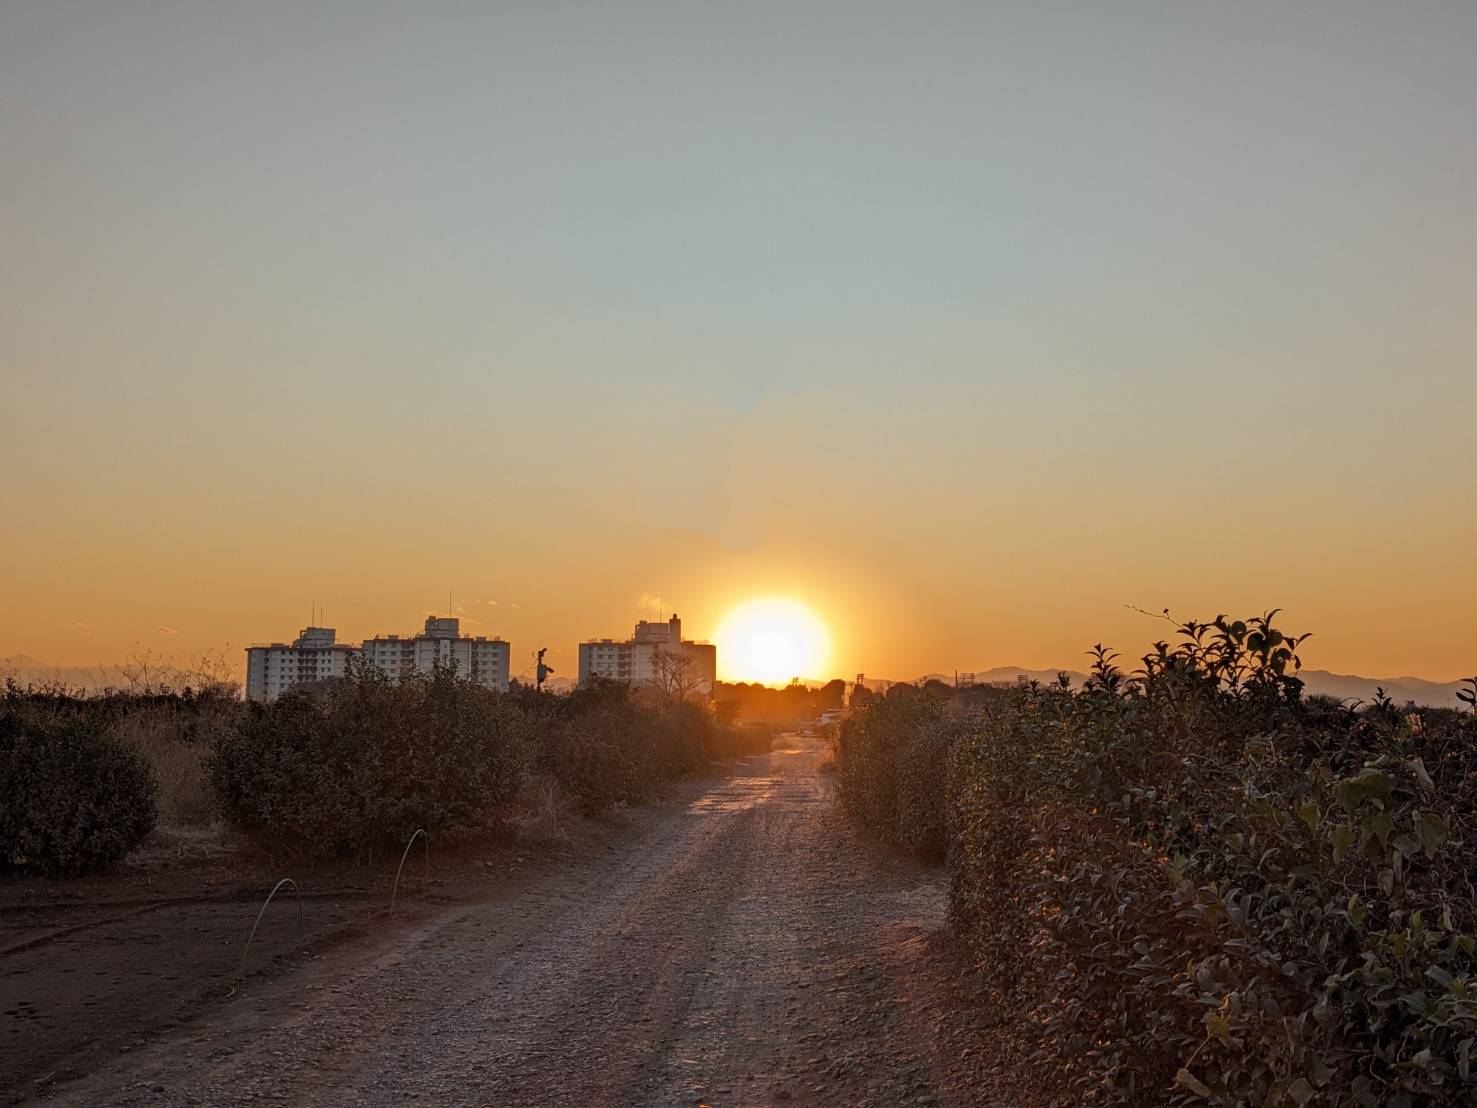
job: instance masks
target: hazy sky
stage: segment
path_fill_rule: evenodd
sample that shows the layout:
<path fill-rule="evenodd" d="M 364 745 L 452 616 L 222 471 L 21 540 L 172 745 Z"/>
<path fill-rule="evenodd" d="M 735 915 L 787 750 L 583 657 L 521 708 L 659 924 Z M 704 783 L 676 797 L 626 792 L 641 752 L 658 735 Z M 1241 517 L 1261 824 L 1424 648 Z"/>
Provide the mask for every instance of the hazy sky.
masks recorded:
<path fill-rule="evenodd" d="M 1477 671 L 1477 11 L 1473 3 L 519 3 L 6 3 L 0 4 L 0 651 L 80 664 L 119 658 L 134 644 L 175 655 L 293 635 L 317 600 L 344 637 L 411 629 L 453 589 L 472 630 L 512 638 L 515 674 L 539 645 L 570 675 L 578 637 L 624 634 L 657 594 L 703 637 L 734 602 L 769 593 L 804 598 L 832 624 L 836 673 L 904 677 L 935 668 L 1075 664 L 1098 638 L 1136 650 L 1160 630 L 1125 604 L 1202 616 L 1282 605 L 1320 667 L 1449 678 Z"/>

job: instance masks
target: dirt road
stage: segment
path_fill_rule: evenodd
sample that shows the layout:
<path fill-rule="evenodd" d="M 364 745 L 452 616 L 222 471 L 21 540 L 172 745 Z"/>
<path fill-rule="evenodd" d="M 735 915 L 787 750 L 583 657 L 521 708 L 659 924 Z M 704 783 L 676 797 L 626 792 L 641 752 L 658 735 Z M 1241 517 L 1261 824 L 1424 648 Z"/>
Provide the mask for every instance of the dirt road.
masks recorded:
<path fill-rule="evenodd" d="M 815 772 L 819 744 L 794 738 L 769 755 L 751 759 L 731 776 L 640 818 L 636 831 L 607 852 L 550 870 L 480 902 L 451 908 L 369 943 L 334 949 L 310 966 L 262 983 L 79 1080 L 50 1089 L 45 1102 L 74 1104 L 406 1104 L 548 1105 L 1011 1104 L 992 1090 L 991 1064 L 954 989 L 955 967 L 940 939 L 945 899 L 940 877 L 865 841 L 836 809 L 832 780 Z"/>

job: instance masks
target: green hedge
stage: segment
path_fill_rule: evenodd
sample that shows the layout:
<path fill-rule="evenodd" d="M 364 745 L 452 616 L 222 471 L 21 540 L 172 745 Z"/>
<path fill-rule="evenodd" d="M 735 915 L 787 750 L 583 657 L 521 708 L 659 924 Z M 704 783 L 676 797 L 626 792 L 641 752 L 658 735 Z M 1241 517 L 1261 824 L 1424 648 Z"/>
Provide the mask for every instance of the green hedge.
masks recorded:
<path fill-rule="evenodd" d="M 943 858 L 950 838 L 950 802 L 956 770 L 959 722 L 949 716 L 947 701 L 929 691 L 901 683 L 844 722 L 838 741 L 838 769 L 842 798 L 852 813 L 894 842 L 927 858 Z"/>
<path fill-rule="evenodd" d="M 434 833 L 487 825 L 521 785 L 530 743 L 528 717 L 514 703 L 474 684 L 442 673 L 394 684 L 367 674 L 320 692 L 291 694 L 272 704 L 251 704 L 236 727 L 220 741 L 208 764 L 213 789 L 230 821 L 259 837 L 306 852 L 344 852 L 404 841 L 419 827 Z"/>
<path fill-rule="evenodd" d="M 1073 1103 L 1432 1106 L 1477 1104 L 1477 905 L 1470 852 L 1477 810 L 1477 720 L 1450 710 L 1401 711 L 1383 701 L 1357 711 L 1301 694 L 1295 640 L 1262 619 L 1182 625 L 1177 645 L 1159 644 L 1131 679 L 1101 650 L 1092 678 L 1080 692 L 1059 685 L 998 691 L 961 720 L 935 781 L 948 828 L 953 916 L 1005 1012 L 1019 1013 L 1022 1042 Z M 841 748 L 843 789 L 899 776 L 937 713 L 882 715 L 892 694 L 850 722 Z M 935 835 L 940 818 L 929 808 L 886 806 L 874 792 L 848 799 L 856 812 L 901 844 Z"/>
<path fill-rule="evenodd" d="M 598 681 L 564 696 L 522 689 L 503 695 L 458 678 L 449 670 L 392 684 L 368 669 L 327 688 L 288 695 L 271 704 L 250 704 L 220 742 L 208 763 L 213 790 L 230 822 L 260 838 L 301 852 L 349 852 L 404 841 L 419 827 L 434 834 L 492 828 L 531 772 L 551 778 L 587 811 L 650 799 L 664 783 L 702 769 L 732 741 L 733 728 L 718 728 L 705 708 L 637 692 L 624 684 Z"/>
<path fill-rule="evenodd" d="M 99 722 L 52 711 L 41 712 L 8 696 L 0 708 L 0 867 L 55 876 L 77 876 L 120 860 L 150 833 L 156 821 L 156 785 L 145 761 L 132 750 L 107 736 Z"/>
<path fill-rule="evenodd" d="M 708 711 L 693 703 L 663 701 L 620 682 L 595 680 L 563 696 L 538 698 L 536 769 L 553 778 L 589 812 L 620 803 L 638 803 L 652 798 L 662 785 L 703 768 L 716 755 L 719 732 Z"/>

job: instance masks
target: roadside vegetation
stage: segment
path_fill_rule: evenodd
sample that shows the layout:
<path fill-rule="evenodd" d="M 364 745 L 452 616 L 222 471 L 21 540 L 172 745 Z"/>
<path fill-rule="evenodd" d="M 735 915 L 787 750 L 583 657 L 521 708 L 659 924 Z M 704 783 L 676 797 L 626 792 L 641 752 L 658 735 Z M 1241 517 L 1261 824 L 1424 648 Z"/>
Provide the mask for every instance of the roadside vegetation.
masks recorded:
<path fill-rule="evenodd" d="M 107 867 L 141 845 L 155 831 L 185 836 L 225 824 L 265 847 L 301 855 L 372 855 L 423 829 L 436 836 L 463 836 L 527 827 L 535 837 L 557 837 L 560 813 L 590 813 L 655 798 L 663 786 L 723 758 L 769 750 L 771 730 L 762 724 L 718 723 L 705 706 L 671 695 L 600 682 L 560 695 L 520 688 L 497 694 L 445 670 L 392 683 L 371 669 L 360 669 L 346 680 L 291 694 L 272 704 L 243 703 L 226 687 L 85 695 L 60 688 L 5 686 L 0 711 L 0 871 L 72 876 Z"/>
<path fill-rule="evenodd" d="M 1077 692 L 1064 682 L 972 691 L 968 698 L 899 685 L 846 720 L 836 748 L 841 795 L 849 810 L 886 839 L 950 866 L 952 916 L 1000 1012 L 1009 1014 L 1033 1072 L 1050 1076 L 1066 1104 L 1413 1107 L 1477 1103 L 1477 768 L 1477 715 L 1449 709 L 1398 707 L 1386 699 L 1355 706 L 1301 694 L 1297 637 L 1274 627 L 1275 613 L 1256 619 L 1184 623 L 1128 674 L 1109 650 L 1095 647 L 1091 679 Z M 1477 679 L 1463 699 L 1477 710 Z"/>

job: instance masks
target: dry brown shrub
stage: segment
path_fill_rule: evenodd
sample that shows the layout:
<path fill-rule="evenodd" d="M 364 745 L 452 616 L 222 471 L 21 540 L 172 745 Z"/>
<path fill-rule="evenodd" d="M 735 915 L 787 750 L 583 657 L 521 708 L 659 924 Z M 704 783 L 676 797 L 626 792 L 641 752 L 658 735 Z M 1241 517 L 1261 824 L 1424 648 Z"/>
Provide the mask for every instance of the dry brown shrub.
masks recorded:
<path fill-rule="evenodd" d="M 579 804 L 548 775 L 538 775 L 524 782 L 517 795 L 509 806 L 506 823 L 518 841 L 528 843 L 561 843 L 569 841 L 573 824 L 580 819 Z"/>
<path fill-rule="evenodd" d="M 120 741 L 138 751 L 150 764 L 159 787 L 157 799 L 159 826 L 163 828 L 202 827 L 217 821 L 219 817 L 203 762 L 209 748 L 207 743 L 188 741 L 185 734 L 186 721 L 181 713 L 171 706 L 148 706 L 128 713 L 114 726 L 114 734 Z"/>

